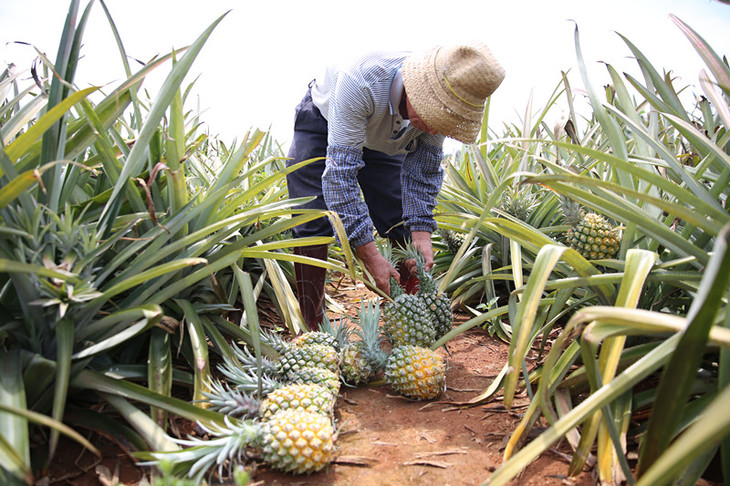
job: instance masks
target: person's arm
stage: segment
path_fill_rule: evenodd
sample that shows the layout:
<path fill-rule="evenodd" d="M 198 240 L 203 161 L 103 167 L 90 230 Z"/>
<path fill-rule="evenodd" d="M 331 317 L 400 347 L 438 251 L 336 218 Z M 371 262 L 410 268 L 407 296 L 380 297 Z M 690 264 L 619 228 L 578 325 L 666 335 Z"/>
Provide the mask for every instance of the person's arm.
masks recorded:
<path fill-rule="evenodd" d="M 372 112 L 372 97 L 349 78 L 342 76 L 339 81 L 335 93 L 331 100 L 328 115 L 329 134 L 326 165 L 322 178 L 322 185 L 324 198 L 328 208 L 340 217 L 350 244 L 379 289 L 388 294 L 390 293 L 390 278 L 400 279 L 398 272 L 378 251 L 373 238 L 373 225 L 367 206 L 361 197 L 357 176 L 359 171 L 364 165 L 362 149 L 364 143 L 367 118 Z"/>
<path fill-rule="evenodd" d="M 401 173 L 401 178 L 403 205 L 403 214 L 406 228 L 410 231 L 413 244 L 424 256 L 427 271 L 433 266 L 433 250 L 431 240 L 431 235 L 437 228 L 433 213 L 437 203 L 437 197 L 443 183 L 443 171 L 441 164 L 443 157 L 443 136 L 425 134 L 418 138 L 418 144 L 415 150 L 406 156 Z M 406 262 L 412 272 L 415 261 Z"/>

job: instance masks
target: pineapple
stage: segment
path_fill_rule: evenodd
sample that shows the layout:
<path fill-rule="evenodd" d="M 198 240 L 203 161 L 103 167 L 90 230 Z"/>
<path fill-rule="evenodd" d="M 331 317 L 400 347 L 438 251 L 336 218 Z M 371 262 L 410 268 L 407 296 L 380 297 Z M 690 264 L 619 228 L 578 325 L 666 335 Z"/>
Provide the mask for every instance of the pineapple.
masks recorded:
<path fill-rule="evenodd" d="M 316 384 L 289 384 L 275 390 L 268 394 L 266 398 L 260 403 L 259 414 L 262 420 L 269 420 L 274 415 L 282 410 L 293 409 L 297 408 L 324 415 L 328 417 L 332 417 L 336 397 L 332 395 L 326 387 Z"/>
<path fill-rule="evenodd" d="M 339 356 L 336 350 L 332 346 L 321 344 L 305 344 L 307 345 L 285 347 L 275 362 L 262 357 L 263 374 L 284 381 L 291 372 L 297 372 L 303 368 L 311 367 L 327 369 L 337 374 L 339 370 Z M 233 350 L 237 359 L 235 363 L 226 362 L 221 371 L 228 374 L 236 374 L 238 370 L 255 370 L 257 365 L 256 359 L 246 347 L 240 348 L 234 345 Z"/>
<path fill-rule="evenodd" d="M 401 287 L 392 278 L 391 283 L 391 296 L 393 300 L 386 303 L 383 308 L 384 325 L 384 332 L 392 347 L 407 345 L 430 346 L 435 340 L 436 332 L 431 322 L 430 312 L 421 298 L 414 294 L 405 293 Z"/>
<path fill-rule="evenodd" d="M 362 336 L 366 355 L 371 367 L 376 370 L 384 369 L 384 377 L 387 384 L 396 391 L 408 397 L 420 400 L 428 400 L 438 397 L 445 388 L 445 363 L 442 357 L 434 351 L 423 347 L 408 345 L 394 347 L 389 356 L 381 347 L 381 341 L 379 329 L 379 307 L 377 303 L 372 305 L 363 303 L 360 313 L 360 335 Z"/>
<path fill-rule="evenodd" d="M 301 334 L 292 339 L 291 344 L 293 346 L 299 347 L 314 344 L 327 345 L 339 350 L 339 344 L 336 337 L 325 332 L 319 331 L 309 331 Z"/>
<path fill-rule="evenodd" d="M 259 444 L 265 461 L 276 469 L 297 474 L 314 472 L 320 470 L 331 462 L 332 456 L 335 432 L 331 422 L 327 417 L 299 409 L 291 409 L 274 414 L 262 427 Z"/>
<path fill-rule="evenodd" d="M 583 210 L 576 203 L 563 199 L 563 214 L 565 222 L 571 226 L 566 233 L 567 244 L 580 253 L 584 258 L 592 260 L 613 258 L 619 253 L 621 238 L 619 229 L 611 226 L 605 217 L 595 213 L 584 214 Z"/>
<path fill-rule="evenodd" d="M 340 389 L 340 378 L 338 372 L 334 372 L 329 369 L 314 367 L 303 367 L 291 370 L 284 376 L 279 376 L 276 370 L 276 365 L 270 362 L 264 362 L 263 371 L 261 375 L 262 393 L 265 395 L 288 383 L 303 384 L 311 383 L 321 385 L 328 389 L 333 396 L 337 396 Z M 235 390 L 244 393 L 251 393 L 258 392 L 259 378 L 254 368 L 242 367 L 237 364 L 227 363 L 219 368 L 228 380 L 235 385 Z M 210 395 L 218 399 L 217 401 L 229 399 L 225 394 L 214 388 Z"/>
<path fill-rule="evenodd" d="M 465 240 L 464 234 L 444 229 L 439 229 L 439 234 L 442 240 L 446 245 L 448 251 L 454 255 L 456 255 L 463 244 Z"/>
<path fill-rule="evenodd" d="M 321 385 L 328 389 L 331 394 L 336 397 L 339 393 L 340 387 L 340 376 L 338 372 L 334 372 L 329 369 L 314 367 L 304 367 L 297 370 L 293 370 L 288 373 L 285 380 L 290 383 L 301 384 L 316 384 Z"/>
<path fill-rule="evenodd" d="M 429 400 L 437 397 L 445 390 L 445 363 L 442 357 L 432 350 L 416 346 L 406 345 L 394 349 L 388 358 L 385 370 L 385 378 L 388 384 L 397 391 L 405 396 L 419 400 Z"/>
<path fill-rule="evenodd" d="M 339 355 L 334 347 L 322 344 L 310 344 L 289 348 L 277 361 L 277 370 L 279 375 L 285 377 L 292 371 L 296 372 L 302 368 L 309 367 L 317 367 L 327 369 L 336 374 L 339 370 Z"/>
<path fill-rule="evenodd" d="M 331 462 L 333 455 L 335 432 L 331 421 L 326 416 L 300 409 L 287 409 L 274 414 L 266 422 L 248 421 L 234 421 L 226 417 L 224 424 L 198 424 L 210 437 L 203 439 L 192 437 L 188 440 L 179 440 L 179 444 L 190 447 L 179 451 L 151 453 L 152 463 L 166 461 L 188 468 L 188 476 L 195 478 L 196 483 L 201 483 L 204 476 L 217 466 L 220 475 L 225 465 L 229 471 L 242 462 L 247 447 L 253 447 L 259 450 L 264 461 L 276 470 L 299 474 L 319 471 Z"/>
<path fill-rule="evenodd" d="M 432 271 L 425 270 L 425 260 L 422 254 L 412 245 L 408 245 L 404 252 L 405 259 L 414 259 L 416 263 L 416 273 L 420 284 L 416 295 L 421 298 L 429 312 L 431 323 L 435 331 L 435 340 L 439 339 L 453 328 L 453 314 L 451 310 L 451 302 L 447 295 L 443 292 L 439 292 L 437 284 L 433 276 Z"/>
<path fill-rule="evenodd" d="M 342 381 L 349 385 L 356 386 L 368 382 L 374 374 L 374 370 L 366 356 L 365 345 L 364 341 L 356 341 L 348 344 L 344 347 L 341 353 L 341 359 L 340 370 Z"/>
<path fill-rule="evenodd" d="M 278 353 L 283 354 L 292 347 L 299 347 L 311 344 L 318 344 L 331 346 L 339 351 L 339 344 L 337 338 L 331 334 L 321 331 L 311 331 L 300 334 L 290 341 L 286 341 L 279 333 L 263 330 L 260 335 L 263 342 L 271 346 Z"/>
<path fill-rule="evenodd" d="M 357 322 L 358 330 L 354 332 L 361 340 L 352 342 L 344 348 L 341 369 L 343 379 L 347 384 L 356 385 L 367 382 L 374 378 L 377 371 L 383 367 L 386 359 L 385 353 L 381 348 L 380 317 L 380 307 L 377 301 L 371 302 L 362 302 L 358 312 L 359 318 Z"/>

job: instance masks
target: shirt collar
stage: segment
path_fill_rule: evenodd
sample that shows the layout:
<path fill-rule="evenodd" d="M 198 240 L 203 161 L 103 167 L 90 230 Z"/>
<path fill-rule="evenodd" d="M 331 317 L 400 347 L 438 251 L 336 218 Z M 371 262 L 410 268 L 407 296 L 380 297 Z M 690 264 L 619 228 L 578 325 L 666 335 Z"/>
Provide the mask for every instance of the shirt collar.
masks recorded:
<path fill-rule="evenodd" d="M 394 74 L 391 84 L 390 95 L 390 111 L 391 115 L 400 115 L 399 111 L 399 107 L 401 102 L 403 91 L 403 80 L 402 75 L 401 68 L 398 68 Z"/>

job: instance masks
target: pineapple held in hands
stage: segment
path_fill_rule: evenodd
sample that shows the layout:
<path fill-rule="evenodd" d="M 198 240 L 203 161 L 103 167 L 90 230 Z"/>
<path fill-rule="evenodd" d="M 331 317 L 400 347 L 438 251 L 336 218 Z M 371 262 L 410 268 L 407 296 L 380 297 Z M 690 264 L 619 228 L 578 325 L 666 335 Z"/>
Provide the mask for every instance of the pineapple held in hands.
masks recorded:
<path fill-rule="evenodd" d="M 451 308 L 451 301 L 445 293 L 439 291 L 437 283 L 433 276 L 432 271 L 425 268 L 425 259 L 421 253 L 412 245 L 408 245 L 403 253 L 404 259 L 411 259 L 415 260 L 416 268 L 416 274 L 419 282 L 419 286 L 416 294 L 424 303 L 429 313 L 432 325 L 435 331 L 434 340 L 438 340 L 450 330 L 452 329 L 453 321 L 453 314 Z"/>
<path fill-rule="evenodd" d="M 436 333 L 429 309 L 421 298 L 414 294 L 407 294 L 393 278 L 391 284 L 391 296 L 393 300 L 385 303 L 383 309 L 383 315 L 385 324 L 384 329 L 385 335 L 392 346 L 412 345 L 428 347 L 435 341 Z"/>
<path fill-rule="evenodd" d="M 589 213 L 585 214 L 578 204 L 565 198 L 563 202 L 563 214 L 565 222 L 571 226 L 566 233 L 567 244 L 577 251 L 585 258 L 591 260 L 614 258 L 619 252 L 621 241 L 620 229 L 611 225 L 606 218 L 596 213 Z"/>

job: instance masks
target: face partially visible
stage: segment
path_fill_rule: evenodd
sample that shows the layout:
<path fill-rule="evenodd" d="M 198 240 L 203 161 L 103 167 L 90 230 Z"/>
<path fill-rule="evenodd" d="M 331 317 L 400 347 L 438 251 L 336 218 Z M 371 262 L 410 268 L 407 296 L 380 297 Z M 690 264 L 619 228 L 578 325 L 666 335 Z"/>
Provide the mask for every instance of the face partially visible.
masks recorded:
<path fill-rule="evenodd" d="M 421 119 L 412 106 L 407 96 L 406 97 L 406 106 L 409 118 L 410 124 L 414 127 L 422 131 L 432 134 L 436 134 L 436 131 L 429 128 L 425 122 Z"/>

